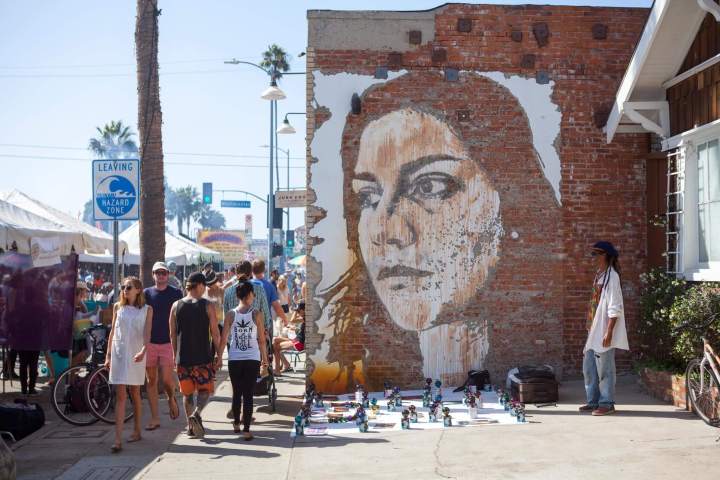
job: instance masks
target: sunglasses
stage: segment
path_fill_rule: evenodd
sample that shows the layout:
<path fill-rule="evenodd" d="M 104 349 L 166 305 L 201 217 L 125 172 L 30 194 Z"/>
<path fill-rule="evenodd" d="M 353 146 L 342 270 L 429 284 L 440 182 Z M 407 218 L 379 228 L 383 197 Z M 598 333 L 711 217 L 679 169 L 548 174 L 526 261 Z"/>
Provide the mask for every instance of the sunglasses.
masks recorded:
<path fill-rule="evenodd" d="M 591 258 L 592 257 L 604 256 L 606 254 L 603 252 L 592 251 L 590 254 Z"/>
<path fill-rule="evenodd" d="M 159 270 L 154 272 L 153 271 L 154 275 L 161 276 L 167 276 L 168 274 L 168 272 L 164 270 Z"/>
<path fill-rule="evenodd" d="M 133 285 L 127 284 L 129 285 L 120 286 L 120 290 L 123 291 L 128 291 L 133 289 L 134 288 Z"/>

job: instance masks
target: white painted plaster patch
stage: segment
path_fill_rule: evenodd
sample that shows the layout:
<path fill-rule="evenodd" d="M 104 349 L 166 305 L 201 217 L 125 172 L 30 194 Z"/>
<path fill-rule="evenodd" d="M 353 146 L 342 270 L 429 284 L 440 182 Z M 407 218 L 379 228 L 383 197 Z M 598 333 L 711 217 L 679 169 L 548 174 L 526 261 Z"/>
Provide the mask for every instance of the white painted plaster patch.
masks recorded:
<path fill-rule="evenodd" d="M 318 105 L 329 109 L 332 116 L 316 130 L 311 145 L 312 156 L 319 160 L 311 165 L 312 183 L 316 196 L 315 206 L 324 209 L 328 215 L 310 229 L 309 235 L 323 239 L 323 243 L 313 246 L 312 257 L 322 264 L 322 276 L 316 287 L 316 292 L 322 292 L 332 285 L 353 265 L 354 255 L 348 246 L 343 204 L 343 176 L 341 150 L 342 134 L 351 105 L 350 101 L 353 93 L 360 95 L 372 85 L 389 81 L 404 75 L 407 71 L 388 72 L 388 79 L 378 79 L 371 75 L 365 75 L 342 73 L 327 75 L 316 69 L 313 73 L 315 85 L 315 99 Z"/>
<path fill-rule="evenodd" d="M 552 100 L 554 85 L 553 80 L 546 84 L 538 84 L 534 78 L 528 78 L 516 75 L 510 75 L 500 72 L 478 72 L 474 72 L 495 81 L 508 89 L 518 100 L 528 118 L 532 134 L 534 147 L 540 157 L 540 161 L 544 174 L 554 191 L 557 202 L 561 204 L 560 182 L 561 178 L 561 164 L 558 152 L 555 147 L 555 142 L 560 134 L 562 116 L 559 108 Z"/>

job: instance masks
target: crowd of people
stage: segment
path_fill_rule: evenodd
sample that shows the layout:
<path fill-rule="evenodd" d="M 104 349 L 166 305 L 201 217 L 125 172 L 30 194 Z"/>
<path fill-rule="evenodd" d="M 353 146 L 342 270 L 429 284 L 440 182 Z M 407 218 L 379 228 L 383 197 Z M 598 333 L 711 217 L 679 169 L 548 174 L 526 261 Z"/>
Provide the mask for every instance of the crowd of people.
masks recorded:
<path fill-rule="evenodd" d="M 215 374 L 223 366 L 223 355 L 227 351 L 227 366 L 233 393 L 232 406 L 228 412 L 233 430 L 249 441 L 253 409 L 253 391 L 257 380 L 272 373 L 276 378 L 292 368 L 282 352 L 287 350 L 304 351 L 304 317 L 305 285 L 300 271 L 281 275 L 274 269 L 266 279 L 264 260 L 242 262 L 224 271 L 216 272 L 213 265 L 208 263 L 181 282 L 173 262 L 156 262 L 152 269 L 153 285 L 145 286 L 136 276 L 128 276 L 120 282 L 117 302 L 114 297 L 110 275 L 103 271 L 79 270 L 75 285 L 72 345 L 70 351 L 18 352 L 11 349 L 3 365 L 3 378 L 20 379 L 22 395 L 37 395 L 38 362 L 40 353 L 46 358 L 48 383 L 52 384 L 68 367 L 87 361 L 92 347 L 84 332 L 89 327 L 102 321 L 101 312 L 112 312 L 105 364 L 110 370 L 109 382 L 116 386 L 116 433 L 112 451 L 121 452 L 125 407 L 129 393 L 135 411 L 133 431 L 127 442 L 142 440 L 141 388 L 144 384 L 151 416 L 144 430 L 151 431 L 161 426 L 158 404 L 161 389 L 168 398 L 170 419 L 177 419 L 181 414 L 175 391 L 178 385 L 182 395 L 188 435 L 197 438 L 204 437 L 202 412 L 214 390 Z M 18 356 L 20 361 L 20 376 L 14 372 Z"/>

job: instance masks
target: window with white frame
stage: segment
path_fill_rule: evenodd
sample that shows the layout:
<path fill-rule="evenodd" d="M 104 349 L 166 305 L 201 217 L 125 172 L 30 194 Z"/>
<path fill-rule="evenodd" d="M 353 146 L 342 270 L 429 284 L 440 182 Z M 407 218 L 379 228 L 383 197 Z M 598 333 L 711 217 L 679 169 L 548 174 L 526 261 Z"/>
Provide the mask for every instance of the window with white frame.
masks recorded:
<path fill-rule="evenodd" d="M 720 121 L 718 124 L 701 127 L 694 132 L 685 132 L 679 146 L 684 155 L 681 169 L 680 204 L 681 218 L 678 239 L 677 272 L 690 281 L 720 281 Z"/>
<path fill-rule="evenodd" d="M 713 268 L 715 263 L 720 261 L 720 141 L 716 139 L 697 145 L 697 178 L 698 262 L 701 267 Z"/>

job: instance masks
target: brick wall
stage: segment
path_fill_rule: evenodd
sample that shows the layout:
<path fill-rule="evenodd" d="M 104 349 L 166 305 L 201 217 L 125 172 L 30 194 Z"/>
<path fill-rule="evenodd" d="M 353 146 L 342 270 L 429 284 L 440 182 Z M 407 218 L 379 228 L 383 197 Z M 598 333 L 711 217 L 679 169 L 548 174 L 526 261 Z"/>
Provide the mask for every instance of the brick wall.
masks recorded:
<path fill-rule="evenodd" d="M 343 182 L 344 192 L 350 192 L 349 176 L 357 159 L 358 139 L 363 125 L 386 112 L 409 105 L 420 105 L 441 114 L 465 143 L 499 192 L 504 233 L 499 249 L 499 259 L 483 288 L 466 304 L 449 312 L 461 320 L 484 322 L 490 347 L 483 363 L 497 379 L 512 365 L 548 361 L 567 374 L 579 373 L 585 337 L 585 314 L 593 272 L 588 256 L 588 245 L 601 238 L 614 242 L 620 250 L 626 314 L 631 347 L 636 344 L 634 334 L 638 311 L 639 276 L 646 264 L 645 165 L 649 144 L 647 135 L 624 135 L 608 146 L 601 128 L 646 18 L 646 9 L 451 4 L 434 10 L 434 35 L 424 32 L 419 44 L 403 27 L 404 18 L 383 23 L 382 12 L 337 12 L 308 15 L 311 32 L 307 58 L 308 72 L 375 74 L 377 67 L 409 71 L 405 76 L 362 92 L 362 114 L 348 119 L 343 135 L 342 157 L 344 178 L 313 178 L 311 164 L 317 160 L 311 146 L 316 131 L 332 114 L 314 101 L 316 94 L 312 73 L 308 77 L 308 186 L 315 192 L 329 182 Z M 386 378 L 405 386 L 418 385 L 423 375 L 417 333 L 395 326 L 366 275 L 357 272 L 348 279 L 349 293 L 340 300 L 353 317 L 367 316 L 346 330 L 344 339 L 333 339 L 329 364 L 346 355 L 352 366 L 320 375 L 314 354 L 330 341 L 317 325 L 327 300 L 308 302 L 307 347 L 311 357 L 310 376 L 324 391 L 349 389 L 356 380 L 377 388 Z M 492 82 L 462 77 L 457 83 L 442 78 L 445 70 L 496 72 L 554 82 L 552 101 L 563 115 L 555 146 L 561 161 L 561 207 L 556 203 L 547 182 L 526 151 L 531 134 L 519 105 L 507 101 L 508 92 Z M 402 30 L 401 41 L 388 36 L 386 48 L 374 41 L 372 49 L 363 48 L 362 32 L 369 27 Z M 328 212 L 314 206 L 314 196 L 307 208 L 308 252 L 326 239 L 313 237 L 313 228 Z M 317 300 L 315 289 L 324 273 L 321 265 L 311 259 L 308 265 L 309 297 Z M 359 214 L 346 194 L 344 199 L 350 247 L 357 241 L 352 228 Z M 347 35 L 335 50 L 326 26 L 342 27 L 347 19 Z M 628 354 L 617 359 L 621 370 L 630 367 Z M 546 42 L 540 33 L 543 24 L 549 33 Z M 511 232 L 519 232 L 519 239 L 510 238 Z M 356 44 L 347 47 L 349 36 Z"/>

